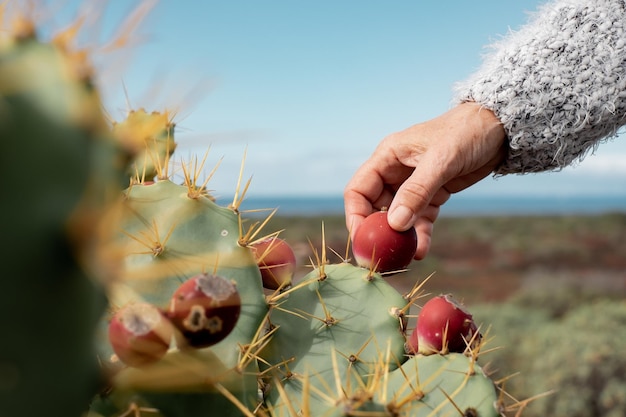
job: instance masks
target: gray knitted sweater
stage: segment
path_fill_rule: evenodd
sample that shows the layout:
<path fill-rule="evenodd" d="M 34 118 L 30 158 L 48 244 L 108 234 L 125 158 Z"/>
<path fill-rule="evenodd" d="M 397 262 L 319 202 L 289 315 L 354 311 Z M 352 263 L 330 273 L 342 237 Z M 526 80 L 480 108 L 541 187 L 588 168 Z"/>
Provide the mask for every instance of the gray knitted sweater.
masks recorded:
<path fill-rule="evenodd" d="M 510 33 L 492 46 L 494 50 L 485 59 L 478 71 L 467 80 L 457 85 L 455 102 L 474 101 L 493 111 L 503 124 L 508 138 L 509 148 L 508 157 L 496 171 L 497 174 L 533 172 L 558 169 L 582 158 L 603 139 L 615 137 L 618 128 L 626 123 L 626 5 L 624 0 L 557 0 L 543 5 L 520 30 Z"/>

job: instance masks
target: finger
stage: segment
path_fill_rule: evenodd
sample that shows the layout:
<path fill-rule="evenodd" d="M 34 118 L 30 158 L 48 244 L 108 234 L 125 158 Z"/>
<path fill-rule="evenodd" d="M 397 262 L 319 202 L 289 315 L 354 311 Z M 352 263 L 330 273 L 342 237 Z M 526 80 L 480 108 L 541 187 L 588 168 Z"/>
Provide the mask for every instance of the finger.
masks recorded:
<path fill-rule="evenodd" d="M 424 259 L 430 248 L 434 224 L 440 212 L 440 206 L 430 205 L 422 212 L 422 214 L 415 223 L 415 229 L 418 236 L 418 246 L 415 254 L 414 259 L 419 260 Z M 445 192 L 449 195 L 449 193 Z"/>
<path fill-rule="evenodd" d="M 421 260 L 425 258 L 430 248 L 432 237 L 433 223 L 427 221 L 423 219 L 418 219 L 415 226 L 416 232 L 418 236 L 418 243 L 416 251 L 414 257 L 415 260 Z"/>
<path fill-rule="evenodd" d="M 357 188 L 349 187 L 344 190 L 344 205 L 346 228 L 353 234 L 365 217 L 366 217 L 375 210 L 374 206 L 368 197 L 360 190 Z"/>
<path fill-rule="evenodd" d="M 394 195 L 385 187 L 385 181 L 379 170 L 378 162 L 374 162 L 371 158 L 357 170 L 347 185 L 344 190 L 344 206 L 346 225 L 347 229 L 354 232 L 362 220 L 370 214 L 382 207 L 381 203 L 388 207 Z M 385 170 L 385 165 L 381 167 Z"/>
<path fill-rule="evenodd" d="M 353 190 L 346 190 L 344 193 L 344 206 L 346 227 L 352 236 L 355 230 L 367 215 L 367 213 L 372 213 L 372 205 L 363 195 Z"/>
<path fill-rule="evenodd" d="M 439 188 L 431 200 L 429 206 L 434 206 L 438 208 L 446 202 L 448 201 L 452 193 L 449 191 L 447 186 Z M 432 220 L 434 222 L 439 212 L 437 212 Z"/>
<path fill-rule="evenodd" d="M 439 191 L 448 180 L 448 175 L 440 167 L 444 165 L 440 163 L 435 163 L 429 158 L 425 158 L 419 161 L 410 177 L 400 186 L 389 208 L 388 220 L 391 227 L 396 230 L 401 231 L 407 230 L 415 224 L 422 211 L 426 209 Z"/>
<path fill-rule="evenodd" d="M 380 210 L 384 209 L 387 210 L 391 203 L 395 194 L 395 191 L 385 187 L 378 198 L 371 204 L 375 210 Z"/>

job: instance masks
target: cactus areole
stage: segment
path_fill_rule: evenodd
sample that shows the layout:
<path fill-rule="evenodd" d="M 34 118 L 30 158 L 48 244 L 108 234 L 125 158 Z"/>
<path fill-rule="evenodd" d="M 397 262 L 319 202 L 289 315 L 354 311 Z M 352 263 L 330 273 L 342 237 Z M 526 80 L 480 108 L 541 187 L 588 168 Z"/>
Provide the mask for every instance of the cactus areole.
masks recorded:
<path fill-rule="evenodd" d="M 399 232 L 391 228 L 387 222 L 387 210 L 381 210 L 366 217 L 356 230 L 352 242 L 352 248 L 355 260 L 359 266 L 383 273 L 403 270 L 410 264 L 417 248 L 417 235 L 414 227 L 404 232 Z"/>
<path fill-rule="evenodd" d="M 241 298 L 234 283 L 220 276 L 204 273 L 195 276 L 184 282 L 173 294 L 168 315 L 183 337 L 177 340 L 178 346 L 182 348 L 187 346 L 195 348 L 201 348 L 211 346 L 225 338 L 235 327 L 241 311 Z"/>

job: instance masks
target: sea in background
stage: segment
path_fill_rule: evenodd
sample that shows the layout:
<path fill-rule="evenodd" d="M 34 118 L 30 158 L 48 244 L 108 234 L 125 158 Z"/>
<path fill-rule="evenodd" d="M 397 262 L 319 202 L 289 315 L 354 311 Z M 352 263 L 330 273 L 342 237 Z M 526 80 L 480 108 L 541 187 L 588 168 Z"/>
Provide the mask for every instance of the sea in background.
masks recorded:
<path fill-rule="evenodd" d="M 456 194 L 442 207 L 440 216 L 461 217 L 465 216 L 522 215 L 568 215 L 575 214 L 594 215 L 612 212 L 626 213 L 626 195 L 560 196 L 483 196 Z M 259 215 L 267 215 L 268 210 L 277 208 L 277 215 L 300 216 L 343 215 L 343 196 L 278 196 L 252 196 L 246 197 L 240 207 L 241 211 L 262 210 Z M 222 205 L 228 205 L 233 199 L 218 199 L 218 203 Z"/>

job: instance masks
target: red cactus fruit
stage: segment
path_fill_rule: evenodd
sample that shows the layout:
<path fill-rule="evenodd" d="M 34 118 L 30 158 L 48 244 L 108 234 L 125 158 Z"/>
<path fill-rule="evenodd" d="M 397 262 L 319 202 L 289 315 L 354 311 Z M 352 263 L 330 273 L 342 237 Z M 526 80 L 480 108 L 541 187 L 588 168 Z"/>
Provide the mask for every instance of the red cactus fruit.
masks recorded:
<path fill-rule="evenodd" d="M 382 210 L 371 214 L 363 220 L 355 232 L 352 241 L 352 251 L 356 262 L 359 266 L 381 272 L 391 272 L 405 269 L 413 259 L 417 246 L 417 235 L 414 227 L 400 233 L 389 226 L 387 219 L 387 210 Z"/>
<path fill-rule="evenodd" d="M 201 348 L 213 345 L 224 339 L 234 328 L 238 320 L 241 309 L 241 300 L 238 290 L 232 281 L 217 275 L 202 273 L 191 278 L 182 283 L 172 296 L 168 313 L 169 318 L 180 333 L 177 337 L 177 343 L 179 348 L 191 347 L 196 348 Z"/>
<path fill-rule="evenodd" d="M 170 323 L 159 309 L 149 303 L 133 303 L 125 306 L 116 312 L 109 323 L 108 334 L 113 351 L 122 362 L 129 366 L 138 367 L 156 362 L 163 357 L 169 348 L 173 330 Z"/>
<path fill-rule="evenodd" d="M 474 344 L 479 343 L 480 335 L 472 316 L 464 307 L 449 294 L 434 297 L 423 306 L 418 316 L 416 327 L 408 340 L 408 350 L 412 353 L 420 353 L 426 355 L 437 353 L 443 353 L 454 352 L 463 353 L 470 342 Z"/>
<path fill-rule="evenodd" d="M 271 290 L 276 290 L 290 284 L 296 269 L 296 259 L 295 254 L 291 246 L 284 240 L 274 236 L 255 242 L 250 245 L 260 270 L 264 287 Z"/>

